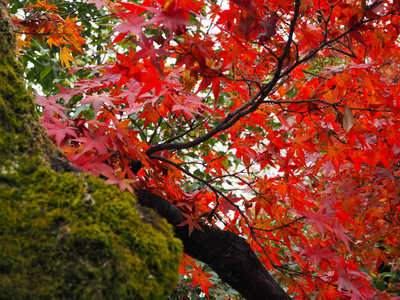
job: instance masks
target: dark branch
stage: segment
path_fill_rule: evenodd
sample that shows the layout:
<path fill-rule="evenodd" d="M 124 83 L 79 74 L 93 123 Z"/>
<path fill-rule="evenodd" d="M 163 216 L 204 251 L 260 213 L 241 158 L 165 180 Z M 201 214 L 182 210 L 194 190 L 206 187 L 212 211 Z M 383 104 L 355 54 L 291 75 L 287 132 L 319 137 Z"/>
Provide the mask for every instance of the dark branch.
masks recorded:
<path fill-rule="evenodd" d="M 222 230 L 202 224 L 204 233 L 196 229 L 188 236 L 188 226 L 176 226 L 185 221 L 179 209 L 163 198 L 145 190 L 138 190 L 136 193 L 139 204 L 146 207 L 153 208 L 171 224 L 174 225 L 176 236 L 181 239 L 184 245 L 184 252 L 192 257 L 197 259 L 209 265 L 220 277 L 223 280 L 234 288 L 244 297 L 249 300 L 287 300 L 291 299 L 275 281 L 259 260 L 247 242 L 242 238 L 231 232 Z"/>

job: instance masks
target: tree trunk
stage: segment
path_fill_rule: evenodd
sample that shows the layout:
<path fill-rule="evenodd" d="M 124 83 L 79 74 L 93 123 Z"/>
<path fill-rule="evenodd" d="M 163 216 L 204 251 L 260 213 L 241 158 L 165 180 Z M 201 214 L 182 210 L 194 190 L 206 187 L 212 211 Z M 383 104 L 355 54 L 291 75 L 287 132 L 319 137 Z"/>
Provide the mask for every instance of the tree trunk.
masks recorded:
<path fill-rule="evenodd" d="M 102 180 L 75 170 L 60 158 L 60 153 L 48 138 L 45 130 L 40 124 L 31 95 L 25 89 L 23 69 L 15 57 L 15 37 L 5 0 L 0 0 L 0 299 L 166 299 L 176 284 L 182 249 L 182 242 L 174 236 L 172 226 L 149 209 L 138 206 L 135 197 L 129 193 L 121 193 L 117 187 L 103 184 Z"/>

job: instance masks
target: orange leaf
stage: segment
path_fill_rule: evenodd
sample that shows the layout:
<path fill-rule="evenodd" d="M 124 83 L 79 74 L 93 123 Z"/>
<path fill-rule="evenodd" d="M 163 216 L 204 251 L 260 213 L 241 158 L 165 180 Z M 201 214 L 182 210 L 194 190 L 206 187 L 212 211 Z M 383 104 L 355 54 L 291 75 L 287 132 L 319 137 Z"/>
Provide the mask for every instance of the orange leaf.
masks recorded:
<path fill-rule="evenodd" d="M 206 295 L 209 299 L 209 289 L 210 287 L 215 289 L 215 288 L 209 280 L 208 277 L 209 279 L 212 275 L 208 273 L 204 273 L 202 270 L 202 269 L 201 265 L 197 266 L 197 264 L 193 271 L 192 270 L 188 271 L 193 275 L 193 283 L 194 285 L 198 285 L 199 284 L 202 290 Z"/>
<path fill-rule="evenodd" d="M 70 66 L 70 61 L 76 62 L 76 60 L 69 54 L 73 51 L 72 50 L 65 46 L 60 50 L 60 59 L 63 65 L 64 64 L 68 69 L 72 68 Z"/>

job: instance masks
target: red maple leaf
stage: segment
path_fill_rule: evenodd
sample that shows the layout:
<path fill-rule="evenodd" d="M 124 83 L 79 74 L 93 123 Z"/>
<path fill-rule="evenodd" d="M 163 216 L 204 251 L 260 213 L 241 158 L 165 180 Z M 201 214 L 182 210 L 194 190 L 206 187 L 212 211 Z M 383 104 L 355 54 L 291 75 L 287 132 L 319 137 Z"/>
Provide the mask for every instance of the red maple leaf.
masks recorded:
<path fill-rule="evenodd" d="M 77 138 L 72 140 L 73 141 L 79 142 L 83 144 L 83 147 L 79 155 L 81 155 L 90 150 L 95 149 L 101 154 L 103 154 L 108 153 L 108 149 L 106 145 L 111 142 L 110 141 L 110 137 L 109 136 L 104 134 L 107 129 L 107 126 L 102 126 L 101 128 L 91 133 L 88 131 L 84 131 L 84 137 Z"/>
<path fill-rule="evenodd" d="M 196 285 L 200 285 L 200 286 L 202 290 L 206 295 L 209 299 L 209 289 L 210 287 L 215 289 L 215 288 L 212 284 L 209 279 L 212 275 L 208 273 L 203 272 L 202 269 L 201 265 L 197 266 L 196 264 L 193 270 L 188 271 L 193 275 L 193 284 Z"/>
<path fill-rule="evenodd" d="M 113 101 L 115 101 L 115 98 L 111 97 L 110 98 L 108 93 L 99 94 L 95 93 L 93 93 L 93 94 L 89 96 L 82 100 L 74 106 L 80 106 L 78 105 L 83 104 L 92 103 L 94 112 L 97 115 L 99 111 L 104 104 L 105 103 L 114 108 L 115 108 Z"/>
<path fill-rule="evenodd" d="M 195 228 L 203 232 L 204 232 L 200 224 L 203 221 L 195 214 L 190 214 L 182 213 L 182 214 L 186 219 L 185 221 L 177 225 L 178 226 L 183 226 L 188 225 L 189 229 L 189 236 L 191 235 L 194 229 Z"/>
<path fill-rule="evenodd" d="M 117 13 L 126 21 L 119 24 L 115 27 L 114 31 L 118 31 L 121 33 L 130 33 L 133 35 L 140 35 L 142 32 L 142 28 L 147 25 L 147 22 L 144 22 L 145 18 L 146 17 L 142 16 L 139 17 L 137 13 L 129 14 L 123 13 L 121 10 Z"/>
<path fill-rule="evenodd" d="M 71 137 L 78 138 L 77 134 L 76 129 L 75 127 L 70 127 L 68 121 L 62 121 L 56 118 L 52 117 L 51 116 L 50 122 L 46 122 L 42 123 L 46 128 L 48 131 L 49 135 L 54 136 L 57 145 L 60 146 L 63 140 L 67 137 Z"/>
<path fill-rule="evenodd" d="M 55 113 L 64 118 L 67 119 L 67 117 L 64 113 L 63 111 L 68 110 L 70 110 L 61 105 L 56 103 L 56 99 L 60 98 L 58 96 L 44 97 L 37 94 L 35 94 L 36 98 L 35 97 L 35 102 L 39 105 L 44 107 L 43 114 L 44 119 L 47 123 L 53 117 Z"/>

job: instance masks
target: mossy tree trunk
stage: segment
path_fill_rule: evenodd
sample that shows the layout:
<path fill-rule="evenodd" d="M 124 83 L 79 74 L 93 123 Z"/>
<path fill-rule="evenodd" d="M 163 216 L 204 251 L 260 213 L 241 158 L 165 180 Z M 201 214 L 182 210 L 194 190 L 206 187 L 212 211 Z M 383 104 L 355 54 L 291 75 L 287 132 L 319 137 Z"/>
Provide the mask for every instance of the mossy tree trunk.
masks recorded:
<path fill-rule="evenodd" d="M 45 130 L 40 124 L 31 95 L 25 88 L 22 68 L 15 57 L 15 36 L 5 0 L 0 0 L 0 299 L 166 299 L 176 283 L 182 247 L 181 241 L 174 237 L 172 227 L 151 210 L 139 207 L 134 196 L 128 193 L 121 193 L 117 187 L 106 185 L 91 176 L 76 171 L 60 158 L 60 154 L 48 139 Z"/>

